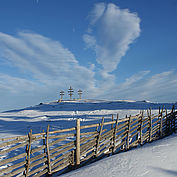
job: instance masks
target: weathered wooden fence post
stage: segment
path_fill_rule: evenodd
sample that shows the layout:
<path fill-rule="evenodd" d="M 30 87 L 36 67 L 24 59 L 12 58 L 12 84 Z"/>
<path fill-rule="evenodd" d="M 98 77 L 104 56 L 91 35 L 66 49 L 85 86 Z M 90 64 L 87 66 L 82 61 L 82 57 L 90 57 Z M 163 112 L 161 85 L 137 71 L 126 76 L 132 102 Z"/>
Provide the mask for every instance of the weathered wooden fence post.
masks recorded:
<path fill-rule="evenodd" d="M 114 153 L 116 149 L 115 150 L 116 146 L 116 135 L 118 124 L 119 115 L 117 114 L 116 124 L 115 125 L 114 131 L 113 134 L 114 132 L 113 137 L 113 148 L 112 153 Z"/>
<path fill-rule="evenodd" d="M 25 177 L 29 177 L 28 176 L 30 165 L 30 158 L 31 150 L 32 136 L 32 130 L 31 130 L 28 135 L 29 140 L 29 144 L 27 146 L 27 153 L 26 166 L 26 170 Z"/>
<path fill-rule="evenodd" d="M 165 111 L 166 122 L 165 120 L 166 128 L 165 135 L 168 135 L 169 131 L 169 122 L 167 112 L 167 108 Z"/>
<path fill-rule="evenodd" d="M 96 152 L 96 158 L 98 154 L 99 145 L 102 132 L 103 128 L 104 121 L 104 117 L 103 116 L 100 129 L 97 141 Z"/>
<path fill-rule="evenodd" d="M 159 108 L 160 123 L 160 137 L 164 136 L 163 135 L 163 106 L 161 112 Z"/>
<path fill-rule="evenodd" d="M 80 119 L 77 119 L 76 134 L 76 166 L 77 168 L 80 164 Z"/>
<path fill-rule="evenodd" d="M 141 114 L 140 123 L 140 145 L 143 145 L 143 120 L 144 112 L 142 110 Z"/>
<path fill-rule="evenodd" d="M 130 129 L 131 123 L 130 125 L 131 121 L 131 115 L 129 116 L 128 125 L 127 138 L 127 143 L 126 150 L 130 149 L 129 148 L 129 141 L 130 133 Z"/>
<path fill-rule="evenodd" d="M 153 141 L 152 140 L 152 121 L 151 108 L 149 110 L 149 114 L 148 112 L 149 116 L 149 125 L 150 123 L 149 132 L 149 142 Z"/>
<path fill-rule="evenodd" d="M 49 137 L 49 125 L 48 125 L 46 133 L 46 141 L 47 155 L 48 169 L 48 174 L 50 175 L 52 171 L 51 170 L 51 164 L 50 155 L 49 144 L 49 140 L 48 142 L 49 138 L 48 135 Z"/>
<path fill-rule="evenodd" d="M 173 127 L 173 132 L 175 132 L 175 121 L 176 123 L 175 116 L 175 106 L 173 104 L 172 111 L 172 115 Z"/>

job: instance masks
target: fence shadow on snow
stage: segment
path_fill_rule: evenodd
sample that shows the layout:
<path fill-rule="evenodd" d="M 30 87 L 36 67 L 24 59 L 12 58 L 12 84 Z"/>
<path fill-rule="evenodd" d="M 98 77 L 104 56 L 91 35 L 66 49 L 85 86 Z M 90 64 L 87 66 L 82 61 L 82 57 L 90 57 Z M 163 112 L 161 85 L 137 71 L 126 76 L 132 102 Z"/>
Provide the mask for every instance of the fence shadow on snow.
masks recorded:
<path fill-rule="evenodd" d="M 51 175 L 55 173 L 61 173 L 80 167 L 89 161 L 98 159 L 106 155 L 112 154 L 131 149 L 131 148 L 136 147 L 171 134 L 176 131 L 176 127 L 177 111 L 175 111 L 174 106 L 170 112 L 159 108 L 159 113 L 156 115 L 152 114 L 150 109 L 146 111 L 142 111 L 137 115 L 127 117 L 123 119 L 119 119 L 119 117 L 112 117 L 112 121 L 106 122 L 102 119 L 101 123 L 80 126 L 80 119 L 77 119 L 77 123 L 76 127 L 54 131 L 50 131 L 48 125 L 47 131 L 42 133 L 34 134 L 31 131 L 28 135 L 8 138 L 0 139 L 0 154 L 2 158 L 0 162 L 0 176 L 40 176 Z"/>

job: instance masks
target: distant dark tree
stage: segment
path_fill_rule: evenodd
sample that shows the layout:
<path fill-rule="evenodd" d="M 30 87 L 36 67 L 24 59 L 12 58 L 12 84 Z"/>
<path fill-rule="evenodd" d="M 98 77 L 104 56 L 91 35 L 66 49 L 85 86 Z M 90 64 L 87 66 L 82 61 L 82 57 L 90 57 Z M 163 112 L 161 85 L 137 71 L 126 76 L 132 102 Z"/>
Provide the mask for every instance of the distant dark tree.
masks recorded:
<path fill-rule="evenodd" d="M 81 96 L 83 92 L 81 91 L 83 90 L 78 90 L 79 99 L 81 99 Z"/>
<path fill-rule="evenodd" d="M 70 89 L 69 87 L 68 91 L 70 98 L 71 101 L 72 97 L 74 91 L 72 87 L 70 85 Z"/>

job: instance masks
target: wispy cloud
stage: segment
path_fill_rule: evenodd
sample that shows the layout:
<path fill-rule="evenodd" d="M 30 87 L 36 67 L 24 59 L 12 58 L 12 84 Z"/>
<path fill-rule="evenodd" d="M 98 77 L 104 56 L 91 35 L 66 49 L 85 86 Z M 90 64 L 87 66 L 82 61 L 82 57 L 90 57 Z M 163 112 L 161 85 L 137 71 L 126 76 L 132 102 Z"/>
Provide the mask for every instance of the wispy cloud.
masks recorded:
<path fill-rule="evenodd" d="M 175 71 L 167 71 L 153 75 L 154 76 L 149 76 L 147 75 L 151 72 L 149 71 L 144 71 L 137 73 L 129 78 L 128 78 L 122 83 L 112 88 L 110 92 L 105 95 L 103 95 L 104 98 L 108 97 L 111 99 L 124 99 L 143 100 L 148 100 L 158 102 L 177 102 L 177 72 Z"/>
<path fill-rule="evenodd" d="M 98 63 L 102 65 L 103 68 L 101 72 L 103 78 L 109 78 L 110 74 L 109 73 L 115 70 L 120 62 L 121 58 L 125 55 L 128 49 L 130 44 L 134 42 L 134 41 L 140 34 L 140 19 L 136 13 L 132 13 L 127 9 L 121 9 L 117 6 L 111 3 L 107 4 L 103 3 L 97 3 L 93 9 L 90 14 L 90 24 L 88 29 L 88 33 L 83 35 L 83 39 L 88 47 L 93 49 L 96 53 L 96 59 Z"/>
<path fill-rule="evenodd" d="M 8 60 L 11 64 L 19 68 L 21 71 L 31 73 L 31 77 L 41 83 L 49 85 L 51 84 L 60 86 L 72 83 L 74 86 L 78 86 L 78 80 L 80 84 L 81 83 L 85 83 L 85 79 L 87 82 L 86 87 L 94 87 L 95 82 L 94 79 L 94 72 L 86 67 L 80 65 L 73 54 L 66 48 L 64 48 L 60 42 L 50 39 L 38 34 L 26 32 L 19 32 L 16 37 L 2 33 L 0 33 L 0 44 L 1 52 L 2 56 Z"/>

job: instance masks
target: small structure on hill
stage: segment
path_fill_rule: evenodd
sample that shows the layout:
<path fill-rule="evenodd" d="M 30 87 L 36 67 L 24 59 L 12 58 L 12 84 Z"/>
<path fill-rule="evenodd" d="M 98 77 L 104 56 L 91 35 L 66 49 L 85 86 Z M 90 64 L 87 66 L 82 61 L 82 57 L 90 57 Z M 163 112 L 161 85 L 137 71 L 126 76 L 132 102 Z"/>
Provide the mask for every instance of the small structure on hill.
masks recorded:
<path fill-rule="evenodd" d="M 74 91 L 72 87 L 70 85 L 70 89 L 69 87 L 68 91 L 70 98 L 70 100 L 72 100 L 72 96 Z"/>
<path fill-rule="evenodd" d="M 81 92 L 83 91 L 79 89 L 78 91 L 79 99 L 81 99 L 81 96 L 83 92 Z"/>
<path fill-rule="evenodd" d="M 62 101 L 63 100 L 64 92 L 62 89 L 60 92 L 60 100 Z"/>

